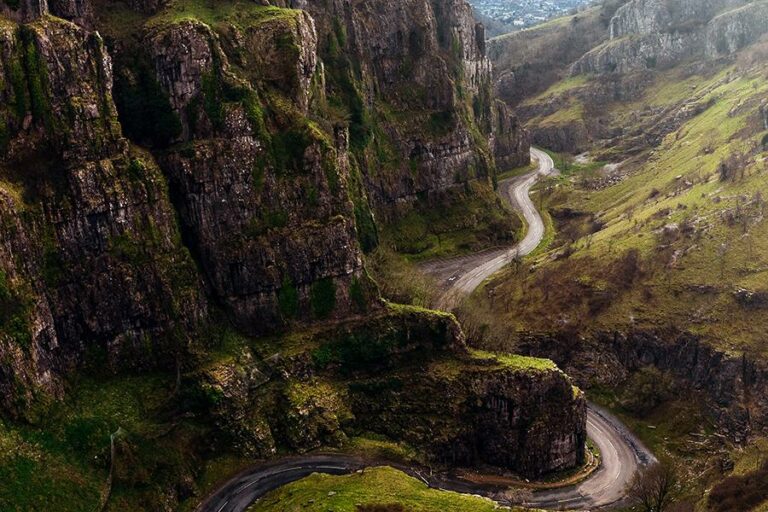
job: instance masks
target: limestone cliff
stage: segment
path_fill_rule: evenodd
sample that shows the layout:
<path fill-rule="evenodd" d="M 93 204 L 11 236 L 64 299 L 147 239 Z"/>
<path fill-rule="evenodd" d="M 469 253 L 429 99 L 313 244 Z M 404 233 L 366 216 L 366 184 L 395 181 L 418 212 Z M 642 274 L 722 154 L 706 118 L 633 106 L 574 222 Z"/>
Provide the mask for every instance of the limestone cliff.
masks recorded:
<path fill-rule="evenodd" d="M 167 24 L 161 20 L 145 34 L 142 47 L 148 48 L 156 78 L 167 94 L 172 109 L 181 122 L 182 130 L 172 145 L 157 156 L 168 177 L 188 240 L 217 298 L 231 310 L 238 324 L 253 333 L 266 333 L 293 319 L 340 317 L 366 310 L 371 286 L 363 272 L 361 254 L 356 235 L 354 206 L 347 187 L 350 179 L 347 130 L 337 126 L 330 134 L 305 117 L 313 94 L 312 81 L 322 79 L 316 75 L 316 36 L 312 19 L 303 11 L 287 11 L 270 23 L 267 8 L 257 7 L 250 13 L 255 19 L 249 26 L 242 18 L 216 32 L 203 22 L 186 20 Z M 136 72 L 129 67 L 121 70 L 127 74 Z"/>
<path fill-rule="evenodd" d="M 329 95 L 334 101 L 350 106 L 352 111 L 352 146 L 358 151 L 367 186 L 375 206 L 384 208 L 412 200 L 417 196 L 454 187 L 470 179 L 489 179 L 495 172 L 496 165 L 515 165 L 528 162 L 527 136 L 511 113 L 494 111 L 490 63 L 486 56 L 484 28 L 474 21 L 470 8 L 463 0 L 439 1 L 411 0 L 393 5 L 386 1 L 365 2 L 338 0 L 328 6 L 319 2 L 307 2 L 306 8 L 317 21 L 321 55 L 326 65 Z M 496 134 L 496 115 L 505 116 L 498 122 L 509 130 Z M 501 158 L 502 162 L 494 162 L 494 156 Z"/>
<path fill-rule="evenodd" d="M 376 231 L 368 196 L 382 204 L 449 187 L 476 176 L 489 177 L 496 157 L 510 166 L 527 160 L 527 140 L 524 132 L 504 106 L 493 105 L 482 27 L 474 23 L 469 6 L 463 2 L 413 2 L 412 9 L 379 5 L 341 3 L 331 10 L 305 5 L 306 11 L 232 2 L 198 10 L 182 2 L 129 4 L 145 18 L 110 17 L 111 11 L 95 12 L 88 1 L 3 3 L 2 124 L 0 134 L 7 224 L 18 227 L 2 231 L 9 245 L 34 245 L 17 249 L 5 262 L 9 301 L 39 296 L 36 321 L 31 314 L 6 319 L 17 327 L 22 317 L 57 350 L 47 354 L 27 354 L 38 367 L 40 382 L 52 382 L 65 367 L 76 367 L 94 343 L 120 368 L 159 362 L 161 352 L 179 352 L 210 303 L 228 310 L 237 325 L 256 335 L 283 329 L 293 323 L 338 319 L 377 308 L 375 289 L 363 270 L 361 244 L 365 249 L 376 245 Z M 109 51 L 97 33 L 88 31 L 94 23 L 102 27 L 109 40 Z M 150 351 L 138 347 L 148 339 L 159 345 Z M 15 253 L 22 249 L 33 255 L 22 263 Z M 4 373 L 26 373 L 19 364 Z M 115 89 L 113 94 L 112 56 L 115 58 Z M 141 352 L 126 358 L 122 348 Z M 36 172 L 21 172 L 30 163 Z M 338 112 L 349 109 L 350 119 Z"/>
<path fill-rule="evenodd" d="M 2 110 L 0 176 L 1 215 L 0 244 L 0 283 L 4 304 L 0 327 L 0 384 L 3 390 L 3 409 L 17 415 L 29 409 L 34 398 L 61 394 L 59 379 L 64 371 L 85 364 L 106 364 L 115 369 L 155 366 L 175 360 L 188 344 L 187 334 L 205 314 L 199 279 L 181 241 L 164 179 L 150 157 L 131 147 L 122 136 L 111 94 L 111 62 L 99 37 L 61 19 L 44 16 L 24 26 L 2 21 Z"/>
<path fill-rule="evenodd" d="M 303 336 L 301 344 L 280 342 L 257 355 L 247 353 L 210 367 L 188 388 L 200 395 L 227 396 L 227 400 L 216 400 L 213 413 L 232 441 L 259 456 L 270 455 L 279 443 L 301 450 L 342 443 L 346 438 L 364 432 L 380 434 L 421 449 L 435 462 L 453 464 L 487 464 L 505 468 L 529 477 L 569 468 L 584 461 L 586 404 L 583 394 L 571 385 L 570 380 L 551 363 L 468 351 L 461 330 L 451 315 L 425 314 L 406 308 L 394 308 L 364 322 L 343 323 L 330 337 L 323 329 Z M 265 361 L 262 357 L 275 351 L 277 355 Z M 253 403 L 266 404 L 255 410 Z"/>
<path fill-rule="evenodd" d="M 626 73 L 639 70 L 668 67 L 687 59 L 696 57 L 715 58 L 731 54 L 757 41 L 768 29 L 768 3 L 764 1 L 728 0 L 710 0 L 706 1 L 680 0 L 665 2 L 654 0 L 633 0 L 620 8 L 612 19 L 610 25 L 610 41 L 590 51 L 572 66 L 572 73 Z"/>

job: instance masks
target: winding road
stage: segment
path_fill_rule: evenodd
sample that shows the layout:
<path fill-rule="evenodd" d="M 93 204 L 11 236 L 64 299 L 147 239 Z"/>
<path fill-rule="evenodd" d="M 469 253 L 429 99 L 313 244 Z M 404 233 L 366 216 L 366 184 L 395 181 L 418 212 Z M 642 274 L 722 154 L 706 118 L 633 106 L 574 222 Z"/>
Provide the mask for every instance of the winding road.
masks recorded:
<path fill-rule="evenodd" d="M 429 262 L 422 265 L 422 271 L 436 278 L 444 292 L 435 305 L 438 309 L 450 311 L 456 308 L 463 297 L 473 292 L 481 283 L 517 258 L 527 256 L 539 246 L 545 235 L 545 226 L 541 216 L 530 198 L 530 190 L 543 177 L 553 175 L 557 172 L 552 159 L 546 152 L 536 148 L 531 148 L 531 155 L 538 163 L 538 167 L 534 172 L 499 182 L 499 191 L 502 197 L 523 214 L 528 228 L 526 235 L 520 243 L 510 248 L 500 249 L 446 260 Z"/>
<path fill-rule="evenodd" d="M 639 468 L 656 460 L 647 448 L 616 418 L 600 407 L 589 403 L 587 414 L 587 434 L 601 452 L 601 462 L 599 468 L 583 481 L 572 486 L 538 491 L 523 505 L 554 510 L 591 510 L 615 505 L 623 500 L 626 487 Z M 523 213 L 528 227 L 527 235 L 521 242 L 513 247 L 427 264 L 422 268 L 438 279 L 444 291 L 438 303 L 441 309 L 452 310 L 484 281 L 516 258 L 530 254 L 540 245 L 545 233 L 543 220 L 529 196 L 531 189 L 541 177 L 556 173 L 552 159 L 543 151 L 532 147 L 532 155 L 539 163 L 537 170 L 525 175 L 500 182 L 501 195 Z M 197 508 L 197 512 L 242 512 L 258 499 L 270 491 L 314 473 L 347 474 L 372 465 L 380 465 L 387 461 L 367 461 L 354 457 L 338 454 L 286 458 L 270 463 L 257 465 L 239 474 L 221 487 Z M 425 477 L 417 469 L 395 466 L 419 478 L 432 487 L 484 495 L 494 497 L 500 489 L 489 486 L 477 486 L 461 480 L 439 477 Z"/>
<path fill-rule="evenodd" d="M 244 471 L 227 482 L 198 507 L 197 512 L 244 512 L 250 505 L 269 492 L 289 483 L 299 480 L 313 473 L 337 475 L 348 474 L 375 465 L 390 465 L 420 479 L 433 488 L 480 495 L 495 498 L 504 489 L 490 485 L 481 486 L 462 480 L 439 475 L 429 475 L 425 472 L 386 461 L 372 461 L 341 454 L 323 454 L 283 458 L 274 462 L 254 466 Z M 617 504 L 623 500 L 626 486 L 638 468 L 655 460 L 652 454 L 614 417 L 606 411 L 594 405 L 589 406 L 587 424 L 589 436 L 601 451 L 601 465 L 589 478 L 578 484 L 562 488 L 537 491 L 523 506 L 555 510 L 593 510 Z M 502 505 L 513 505 L 502 501 Z"/>
<path fill-rule="evenodd" d="M 589 404 L 587 414 L 587 435 L 599 449 L 601 456 L 600 467 L 585 480 L 577 485 L 537 492 L 533 496 L 525 505 L 532 507 L 556 510 L 590 510 L 602 508 L 619 503 L 624 499 L 627 486 L 640 468 L 656 461 L 652 453 L 614 416 L 594 404 Z"/>

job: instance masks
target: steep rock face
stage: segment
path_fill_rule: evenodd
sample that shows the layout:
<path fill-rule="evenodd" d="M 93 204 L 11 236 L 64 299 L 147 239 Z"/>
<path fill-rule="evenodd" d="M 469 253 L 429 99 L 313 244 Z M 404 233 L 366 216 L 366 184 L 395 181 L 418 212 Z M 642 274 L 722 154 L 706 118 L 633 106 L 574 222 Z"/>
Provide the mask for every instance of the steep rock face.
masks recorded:
<path fill-rule="evenodd" d="M 193 136 L 192 132 L 193 128 L 203 136 L 209 135 L 213 130 L 210 119 L 199 116 L 199 109 L 188 109 L 190 105 L 201 97 L 203 75 L 212 73 L 215 58 L 220 58 L 222 52 L 211 30 L 204 24 L 194 21 L 184 21 L 176 25 L 148 33 L 145 39 L 146 46 L 151 49 L 151 59 L 158 81 L 163 88 L 172 109 L 179 118 L 183 131 L 177 140 L 189 140 Z"/>
<path fill-rule="evenodd" d="M 3 224 L 0 233 L 0 409 L 12 417 L 24 415 L 37 396 L 59 397 L 64 393 L 58 370 L 62 364 L 54 322 L 49 304 L 44 295 L 43 283 L 39 273 L 40 250 L 35 240 L 37 236 L 21 219 L 19 213 L 23 208 L 15 194 L 4 187 L 0 189 L 0 218 Z"/>
<path fill-rule="evenodd" d="M 19 27 L 7 23 L 2 42 L 10 77 L 1 94 L 6 99 L 4 144 L 7 149 L 0 162 L 3 201 L 0 240 L 7 253 L 0 266 L 7 282 L 12 309 L 2 326 L 1 381 L 13 387 L 4 397 L 12 415 L 29 406 L 37 391 L 55 395 L 60 391 L 56 382 L 61 373 L 80 364 L 105 364 L 114 369 L 144 368 L 170 362 L 184 351 L 188 341 L 182 333 L 190 332 L 204 314 L 197 277 L 188 255 L 181 247 L 173 211 L 167 199 L 166 185 L 152 159 L 132 152 L 121 135 L 111 94 L 111 63 L 99 38 L 68 22 L 44 16 L 33 23 Z"/>
<path fill-rule="evenodd" d="M 8 63 L 5 68 L 8 78 L 4 83 L 4 96 L 7 100 L 2 107 L 4 114 L 4 142 L 7 146 L 9 160 L 22 160 L 25 152 L 37 152 L 47 148 L 69 162 L 97 159 L 124 149 L 125 145 L 111 100 L 111 65 L 100 38 L 87 33 L 75 25 L 44 17 L 31 24 L 19 27 L 9 23 L 3 27 L 3 51 Z M 88 80 L 73 80 L 82 75 Z"/>
<path fill-rule="evenodd" d="M 579 153 L 587 149 L 591 140 L 591 135 L 583 121 L 578 120 L 558 125 L 546 125 L 538 126 L 533 132 L 532 138 L 535 144 L 553 151 L 575 154 Z"/>
<path fill-rule="evenodd" d="M 85 27 L 92 27 L 93 19 L 93 13 L 91 0 L 48 0 L 48 6 L 50 13 L 55 16 L 63 18 Z"/>
<path fill-rule="evenodd" d="M 633 0 L 618 9 L 610 24 L 610 37 L 614 39 L 634 34 L 649 34 L 693 29 L 707 22 L 716 14 L 724 10 L 739 7 L 748 2 L 744 0 L 675 0 L 671 1 L 657 0 Z"/>
<path fill-rule="evenodd" d="M 73 22 L 84 27 L 91 27 L 93 20 L 93 12 L 91 0 L 21 0 L 17 2 L 0 2 L 0 15 L 17 22 L 28 22 L 33 21 L 47 14 L 53 15 Z"/>
<path fill-rule="evenodd" d="M 530 161 L 530 135 L 520 124 L 516 116 L 510 112 L 509 106 L 500 101 L 496 101 L 494 107 L 494 127 L 492 143 L 496 165 L 501 169 L 512 169 L 528 165 Z"/>
<path fill-rule="evenodd" d="M 527 477 L 537 477 L 547 473 L 575 467 L 583 461 L 586 432 L 582 426 L 586 416 L 586 404 L 582 395 L 575 394 L 569 382 L 558 372 L 531 372 L 506 369 L 492 361 L 466 361 L 460 374 L 426 372 L 425 376 L 411 378 L 400 374 L 382 379 L 364 380 L 354 385 L 352 395 L 352 410 L 364 428 L 428 448 L 436 460 L 444 463 L 466 465 L 488 464 L 513 470 Z"/>
<path fill-rule="evenodd" d="M 234 56 L 245 56 L 235 63 L 244 67 L 252 78 L 280 90 L 293 100 L 302 112 L 307 112 L 314 92 L 312 81 L 316 78 L 318 44 L 314 21 L 305 11 L 295 12 L 292 19 L 282 22 L 259 23 L 245 27 L 242 34 L 237 34 L 233 27 L 231 34 L 224 34 L 236 49 L 238 45 L 233 40 L 242 39 L 239 52 L 235 52 Z"/>
<path fill-rule="evenodd" d="M 755 42 L 768 31 L 768 2 L 763 1 L 749 4 L 740 8 L 722 14 L 712 19 L 706 28 L 705 37 L 706 48 L 705 52 L 708 57 L 714 57 L 731 54 Z"/>
<path fill-rule="evenodd" d="M 202 22 L 185 21 L 150 30 L 145 39 L 157 76 L 182 124 L 182 141 L 160 156 L 161 164 L 169 176 L 184 227 L 217 298 L 233 312 L 239 325 L 254 333 L 266 333 L 293 319 L 340 317 L 368 308 L 370 286 L 364 275 L 355 224 L 355 212 L 346 186 L 349 179 L 348 140 L 346 130 L 338 129 L 333 140 L 303 116 L 309 107 L 316 63 L 316 37 L 312 20 L 303 11 L 291 11 L 276 20 L 265 18 L 251 24 L 233 24 L 223 29 L 221 37 Z M 267 103 L 270 116 L 261 109 Z M 255 17 L 267 11 L 256 10 Z M 233 72 L 234 66 L 246 72 Z"/>
<path fill-rule="evenodd" d="M 380 315 L 364 323 L 354 322 L 341 325 L 332 334 L 315 332 L 303 347 L 285 347 L 270 363 L 240 356 L 234 367 L 230 361 L 212 369 L 202 380 L 202 387 L 240 396 L 237 400 L 218 401 L 216 415 L 236 440 L 264 439 L 266 432 L 297 450 L 305 450 L 329 444 L 359 432 L 372 432 L 404 441 L 425 451 L 434 461 L 452 464 L 491 464 L 531 476 L 574 467 L 584 459 L 586 404 L 582 393 L 572 387 L 569 379 L 552 365 L 542 369 L 507 364 L 491 355 L 474 355 L 467 351 L 460 328 L 451 316 L 404 310 Z M 236 403 L 269 404 L 271 399 L 284 405 L 276 409 L 262 408 L 258 414 L 245 415 Z M 257 385 L 245 386 L 239 384 L 255 374 Z M 260 449 L 269 448 L 269 443 L 253 442 Z"/>
<path fill-rule="evenodd" d="M 611 41 L 592 50 L 573 65 L 572 74 L 625 72 L 671 66 L 687 58 L 696 57 L 713 58 L 728 55 L 758 40 L 768 29 L 768 2 L 762 1 L 747 3 L 742 0 L 708 0 L 703 2 L 688 0 L 663 1 L 655 0 L 633 0 L 619 9 L 611 22 Z"/>
<path fill-rule="evenodd" d="M 575 391 L 567 377 L 554 366 L 544 369 L 511 365 L 490 355 L 467 353 L 463 336 L 452 317 L 434 318 L 430 331 L 412 329 L 407 340 L 390 341 L 393 331 L 384 329 L 352 333 L 354 341 L 370 340 L 368 344 L 381 350 L 388 345 L 395 345 L 395 365 L 385 366 L 371 360 L 374 354 L 364 355 L 352 369 L 343 358 L 331 358 L 342 374 L 352 372 L 349 388 L 351 409 L 359 428 L 389 436 L 426 449 L 438 461 L 453 464 L 490 464 L 510 469 L 529 477 L 575 466 L 584 459 L 586 404 L 582 394 Z M 341 342 L 342 348 L 349 342 L 349 338 Z"/>
<path fill-rule="evenodd" d="M 720 429 L 736 442 L 745 442 L 752 433 L 766 434 L 768 427 L 768 368 L 746 356 L 732 356 L 714 349 L 695 336 L 684 333 L 638 332 L 602 332 L 588 338 L 574 338 L 570 336 L 529 336 L 524 343 L 523 351 L 542 357 L 550 357 L 583 385 L 596 384 L 616 385 L 625 380 L 628 373 L 650 365 L 670 373 L 693 389 L 704 394 L 711 415 Z"/>
<path fill-rule="evenodd" d="M 699 47 L 703 47 L 703 40 L 699 33 L 659 33 L 637 37 L 629 36 L 611 41 L 589 52 L 572 66 L 571 70 L 573 74 L 591 73 L 595 74 L 614 73 L 627 73 L 638 70 L 668 67 L 685 58 L 693 56 Z"/>
<path fill-rule="evenodd" d="M 418 196 L 452 188 L 470 179 L 488 179 L 494 171 L 493 122 L 494 112 L 491 85 L 491 66 L 485 55 L 484 29 L 475 23 L 469 6 L 462 0 L 432 2 L 413 0 L 393 6 L 389 1 L 366 2 L 339 0 L 330 5 L 308 2 L 305 7 L 316 19 L 322 56 L 328 73 L 328 88 L 331 95 L 350 105 L 371 105 L 371 112 L 353 121 L 352 145 L 362 156 L 361 161 L 371 198 L 379 209 L 387 210 L 398 203 L 409 202 Z M 502 155 L 518 143 L 523 153 L 518 157 L 510 156 L 509 161 L 524 161 L 528 150 L 522 127 L 508 137 L 497 137 Z M 509 127 L 517 126 L 513 118 L 502 122 Z"/>
<path fill-rule="evenodd" d="M 47 0 L 23 0 L 19 2 L 4 2 L 0 3 L 0 13 L 3 17 L 16 22 L 31 21 L 36 19 L 48 13 L 48 4 Z"/>

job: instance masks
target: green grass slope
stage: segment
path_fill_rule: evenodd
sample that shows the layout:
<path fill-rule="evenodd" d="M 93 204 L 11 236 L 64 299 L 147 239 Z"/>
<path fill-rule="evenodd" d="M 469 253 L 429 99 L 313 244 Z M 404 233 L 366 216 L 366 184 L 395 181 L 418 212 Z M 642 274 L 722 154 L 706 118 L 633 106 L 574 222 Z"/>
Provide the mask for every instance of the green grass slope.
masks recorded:
<path fill-rule="evenodd" d="M 540 270 L 526 275 L 510 270 L 491 286 L 507 320 L 521 330 L 546 324 L 596 328 L 676 326 L 702 335 L 728 351 L 768 354 L 763 335 L 768 329 L 768 315 L 756 313 L 768 307 L 762 300 L 768 289 L 768 224 L 764 217 L 768 180 L 766 163 L 768 134 L 759 107 L 768 96 L 764 65 L 745 68 L 734 66 L 700 81 L 696 89 L 706 91 L 699 101 L 707 107 L 667 136 L 659 147 L 624 163 L 613 183 L 600 173 L 588 178 L 577 171 L 550 191 L 555 208 L 566 209 L 571 213 L 559 222 L 558 243 L 534 262 Z M 674 102 L 691 87 L 672 83 L 676 75 L 671 71 L 666 84 L 659 83 L 647 90 L 646 102 L 655 97 Z M 630 106 L 617 107 L 617 115 Z"/>
<path fill-rule="evenodd" d="M 446 491 L 430 489 L 422 482 L 390 467 L 376 467 L 346 476 L 333 476 L 316 474 L 273 491 L 250 508 L 248 512 L 291 512 L 295 511 L 324 512 L 331 510 L 338 512 L 482 512 L 488 512 L 502 509 L 490 500 Z"/>

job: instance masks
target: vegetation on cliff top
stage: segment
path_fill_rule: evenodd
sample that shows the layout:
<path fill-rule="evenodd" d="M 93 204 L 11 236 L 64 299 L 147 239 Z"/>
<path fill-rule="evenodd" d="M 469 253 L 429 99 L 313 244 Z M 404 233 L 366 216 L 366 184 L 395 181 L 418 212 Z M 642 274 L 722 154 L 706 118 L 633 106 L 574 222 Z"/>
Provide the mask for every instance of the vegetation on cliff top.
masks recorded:
<path fill-rule="evenodd" d="M 110 463 L 110 435 L 118 431 L 113 494 L 109 510 L 115 511 L 132 510 L 161 489 L 162 484 L 184 468 L 174 457 L 190 448 L 184 445 L 194 437 L 194 427 L 185 420 L 175 426 L 153 416 L 171 394 L 173 382 L 157 375 L 108 379 L 84 379 L 73 386 L 68 401 L 56 405 L 33 426 L 0 422 L 0 475 L 4 484 L 0 486 L 0 510 L 38 510 L 55 509 L 64 512 L 83 512 L 93 510 L 106 486 Z"/>
<path fill-rule="evenodd" d="M 156 16 L 149 20 L 149 26 L 159 26 L 176 23 L 188 20 L 197 20 L 216 28 L 222 23 L 233 24 L 239 28 L 243 28 L 261 23 L 293 21 L 301 14 L 300 10 L 282 8 L 262 5 L 246 0 L 230 0 L 211 2 L 207 0 L 174 0 Z"/>

